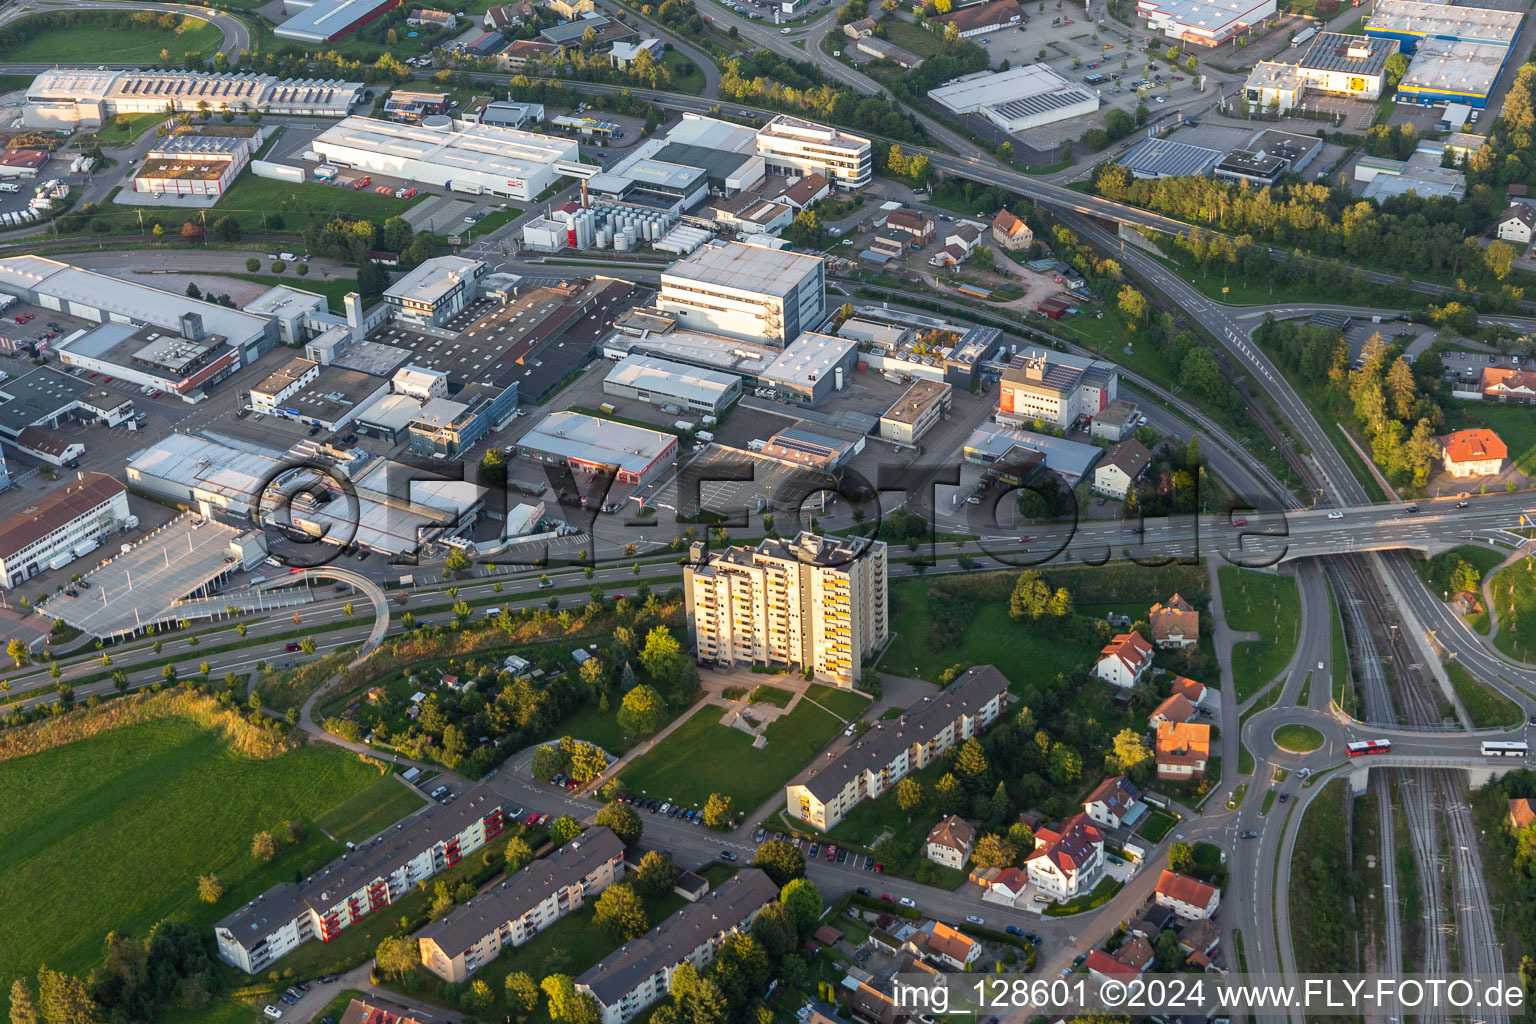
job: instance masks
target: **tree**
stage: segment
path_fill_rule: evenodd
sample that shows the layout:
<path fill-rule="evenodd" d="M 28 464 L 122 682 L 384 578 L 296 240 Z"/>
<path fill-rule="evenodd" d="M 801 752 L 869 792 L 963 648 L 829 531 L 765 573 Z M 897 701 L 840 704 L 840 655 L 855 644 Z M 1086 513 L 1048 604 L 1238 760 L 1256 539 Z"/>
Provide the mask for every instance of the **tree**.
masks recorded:
<path fill-rule="evenodd" d="M 972 736 L 961 746 L 954 769 L 969 791 L 974 792 L 984 789 L 990 788 L 991 778 L 987 760 L 980 744 L 976 737 Z"/>
<path fill-rule="evenodd" d="M 184 222 L 180 230 L 180 234 L 184 241 L 195 243 L 204 241 L 205 235 L 205 231 L 202 225 L 198 221 L 188 221 Z"/>
<path fill-rule="evenodd" d="M 782 903 L 773 903 L 764 908 L 753 921 L 750 933 L 772 957 L 779 958 L 788 954 L 796 947 L 798 939 L 795 915 L 792 908 Z"/>
<path fill-rule="evenodd" d="M 994 257 L 993 251 L 989 246 L 983 245 L 978 245 L 973 250 L 972 257 L 977 265 L 985 268 L 989 268 L 993 265 Z"/>
<path fill-rule="evenodd" d="M 1404 53 L 1395 53 L 1387 59 L 1383 67 L 1385 82 L 1388 89 L 1395 88 L 1409 68 L 1409 59 Z"/>
<path fill-rule="evenodd" d="M 780 901 L 793 911 L 797 927 L 802 935 L 808 935 L 822 915 L 823 905 L 819 890 L 815 883 L 806 878 L 794 878 L 784 885 L 780 894 Z"/>
<path fill-rule="evenodd" d="M 898 783 L 896 789 L 896 801 L 899 808 L 903 813 L 910 814 L 922 805 L 924 798 L 921 784 L 910 776 L 905 776 Z"/>
<path fill-rule="evenodd" d="M 251 849 L 252 857 L 262 863 L 270 863 L 276 853 L 276 843 L 270 832 L 264 830 L 256 833 L 253 837 Z"/>
<path fill-rule="evenodd" d="M 534 751 L 530 764 L 530 770 L 533 777 L 541 781 L 547 781 L 562 770 L 565 766 L 565 759 L 559 748 L 552 746 L 540 746 Z"/>
<path fill-rule="evenodd" d="M 23 978 L 15 978 L 10 991 L 10 1024 L 39 1024 L 39 1014 L 29 986 Z"/>
<path fill-rule="evenodd" d="M 782 887 L 790 881 L 802 877 L 805 872 L 805 856 L 788 841 L 774 839 L 767 841 L 760 845 L 752 861 L 752 866 L 759 868 L 769 875 L 773 882 Z"/>
<path fill-rule="evenodd" d="M 1018 859 L 1018 850 L 1010 840 L 996 834 L 987 834 L 978 839 L 972 854 L 973 861 L 980 867 L 995 867 L 1000 868 L 1013 866 Z"/>
<path fill-rule="evenodd" d="M 28 663 L 30 659 L 28 645 L 18 638 L 13 638 L 8 641 L 6 649 L 7 656 L 12 659 L 16 667 L 22 667 Z"/>
<path fill-rule="evenodd" d="M 556 846 L 562 846 L 580 836 L 581 832 L 581 827 L 577 821 L 569 816 L 563 815 L 550 823 L 549 830 L 551 840 L 555 842 Z"/>
<path fill-rule="evenodd" d="M 712 793 L 707 801 L 703 812 L 706 825 L 710 827 L 722 827 L 729 826 L 734 814 L 733 803 L 730 796 L 718 793 Z"/>
<path fill-rule="evenodd" d="M 1155 947 L 1154 960 L 1154 966 L 1157 971 L 1166 973 L 1178 970 L 1185 960 L 1184 955 L 1180 947 L 1177 933 L 1170 929 L 1166 929 L 1161 932 Z"/>
<path fill-rule="evenodd" d="M 643 856 L 637 869 L 635 883 L 641 892 L 653 898 L 662 897 L 672 892 L 676 884 L 679 872 L 671 857 L 659 851 L 651 850 Z"/>
<path fill-rule="evenodd" d="M 1496 280 L 1503 281 L 1511 271 L 1513 262 L 1519 254 L 1515 247 L 1501 240 L 1493 240 L 1484 250 L 1484 264 L 1492 273 Z"/>
<path fill-rule="evenodd" d="M 599 1013 L 596 1004 L 590 997 L 576 992 L 569 976 L 561 974 L 552 974 L 544 979 L 540 986 L 548 997 L 551 1019 L 566 1024 L 597 1024 Z"/>
<path fill-rule="evenodd" d="M 1081 778 L 1082 764 L 1080 755 L 1074 750 L 1064 744 L 1058 743 L 1051 751 L 1049 770 L 1050 778 L 1059 785 L 1064 786 L 1075 784 Z"/>
<path fill-rule="evenodd" d="M 505 1005 L 514 1019 L 519 1022 L 525 1021 L 537 1010 L 541 993 L 537 984 L 527 972 L 517 971 L 508 975 L 506 979 Z"/>
<path fill-rule="evenodd" d="M 1151 308 L 1144 294 L 1130 285 L 1123 285 L 1117 297 L 1118 309 L 1129 327 L 1133 330 L 1146 326 L 1150 318 Z"/>
<path fill-rule="evenodd" d="M 198 287 L 195 282 L 189 282 L 187 286 L 185 294 L 189 297 L 195 299 L 201 299 L 202 295 L 201 291 Z"/>
<path fill-rule="evenodd" d="M 1142 733 L 1127 727 L 1116 735 L 1113 742 L 1113 752 L 1122 772 L 1138 766 L 1152 757 L 1152 753 L 1148 748 Z"/>
<path fill-rule="evenodd" d="M 470 570 L 472 562 L 464 552 L 456 548 L 445 559 L 445 569 L 450 573 L 458 575 Z"/>
<path fill-rule="evenodd" d="M 93 998 L 84 982 L 73 976 L 51 970 L 44 965 L 39 970 L 39 1001 L 42 1017 L 51 1024 L 95 1024 L 102 1020 L 101 1009 Z"/>
<path fill-rule="evenodd" d="M 669 697 L 675 700 L 682 700 L 697 687 L 698 675 L 696 667 L 683 651 L 678 641 L 666 627 L 656 626 L 650 630 L 644 646 L 639 655 L 639 660 L 653 682 L 668 692 Z"/>
<path fill-rule="evenodd" d="M 641 684 L 633 688 L 624 697 L 615 720 L 624 731 L 644 735 L 656 732 L 665 720 L 665 706 L 661 695 L 650 685 Z"/>
<path fill-rule="evenodd" d="M 482 979 L 475 979 L 460 997 L 460 1006 L 468 1012 L 476 1014 L 483 1014 L 492 1009 L 495 1003 L 495 997 L 489 985 Z"/>
<path fill-rule="evenodd" d="M 527 842 L 517 835 L 508 841 L 505 852 L 506 871 L 510 874 L 519 871 L 533 861 L 534 857 L 533 851 Z"/>
<path fill-rule="evenodd" d="M 966 796 L 964 786 L 956 776 L 951 773 L 945 773 L 934 786 L 934 794 L 938 809 L 943 814 L 956 814 L 966 810 Z"/>
<path fill-rule="evenodd" d="M 376 968 L 380 973 L 397 979 L 401 978 L 412 969 L 420 960 L 417 942 L 409 936 L 388 936 L 380 942 L 376 949 L 375 960 Z"/>
<path fill-rule="evenodd" d="M 604 806 L 597 814 L 595 820 L 597 825 L 609 828 L 626 845 L 634 845 L 641 837 L 643 827 L 637 814 L 625 804 L 613 802 Z"/>
<path fill-rule="evenodd" d="M 226 891 L 224 885 L 217 875 L 210 874 L 199 876 L 198 882 L 198 893 L 200 901 L 210 904 L 216 903 L 222 898 Z"/>
<path fill-rule="evenodd" d="M 650 927 L 643 903 L 632 885 L 621 882 L 606 889 L 598 900 L 594 909 L 594 920 L 617 943 L 642 936 Z"/>
<path fill-rule="evenodd" d="M 1187 875 L 1195 873 L 1196 861 L 1192 849 L 1186 842 L 1176 842 L 1170 846 L 1168 854 L 1169 869 L 1178 873 Z"/>
<path fill-rule="evenodd" d="M 582 663 L 579 670 L 579 675 L 583 683 L 590 689 L 595 691 L 601 686 L 604 676 L 604 662 L 598 658 L 592 656 Z"/>
<path fill-rule="evenodd" d="M 1017 850 L 1026 851 L 1032 851 L 1035 847 L 1034 833 L 1030 826 L 1017 822 L 1009 826 L 1008 833 L 1008 838 L 1013 844 Z"/>

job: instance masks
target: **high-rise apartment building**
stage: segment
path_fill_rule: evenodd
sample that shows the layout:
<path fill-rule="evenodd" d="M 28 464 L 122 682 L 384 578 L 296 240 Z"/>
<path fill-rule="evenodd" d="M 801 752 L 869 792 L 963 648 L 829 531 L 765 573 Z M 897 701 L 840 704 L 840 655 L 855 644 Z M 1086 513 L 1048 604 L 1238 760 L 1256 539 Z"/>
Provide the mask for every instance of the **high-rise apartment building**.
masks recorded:
<path fill-rule="evenodd" d="M 754 547 L 735 547 L 710 555 L 702 543 L 694 544 L 690 566 L 685 570 L 685 591 L 689 631 L 698 661 L 725 666 L 739 664 L 781 666 L 797 670 L 810 669 L 815 678 L 849 689 L 855 685 L 863 659 L 884 644 L 889 636 L 887 544 L 863 538 L 825 538 L 804 531 L 791 540 L 768 538 Z"/>

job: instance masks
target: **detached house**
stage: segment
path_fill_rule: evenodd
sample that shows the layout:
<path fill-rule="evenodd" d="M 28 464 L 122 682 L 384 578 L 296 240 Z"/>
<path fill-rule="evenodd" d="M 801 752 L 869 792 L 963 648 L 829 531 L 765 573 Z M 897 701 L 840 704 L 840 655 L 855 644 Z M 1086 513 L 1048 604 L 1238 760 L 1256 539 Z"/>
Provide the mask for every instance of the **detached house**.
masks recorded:
<path fill-rule="evenodd" d="M 1148 469 L 1151 459 L 1151 452 L 1137 440 L 1129 439 L 1114 444 L 1103 454 L 1094 472 L 1093 492 L 1123 501 Z"/>
<path fill-rule="evenodd" d="M 1186 781 L 1203 778 L 1210 752 L 1210 726 L 1203 723 L 1179 723 L 1165 722 L 1156 726 L 1154 756 L 1158 778 L 1167 780 Z"/>
<path fill-rule="evenodd" d="M 1007 210 L 1000 210 L 993 220 L 991 228 L 994 243 L 1003 250 L 1014 251 L 1026 249 L 1033 243 L 1033 233 L 1027 223 Z"/>
<path fill-rule="evenodd" d="M 1503 462 L 1508 454 L 1507 445 L 1492 431 L 1481 427 L 1452 432 L 1439 438 L 1442 449 L 1444 467 L 1451 476 L 1457 479 L 1480 476 L 1497 475 L 1502 469 Z"/>
<path fill-rule="evenodd" d="M 1144 814 L 1145 806 L 1141 800 L 1141 790 L 1123 776 L 1114 776 L 1103 781 L 1083 803 L 1084 812 L 1096 823 L 1111 828 L 1131 827 Z"/>
<path fill-rule="evenodd" d="M 1149 610 L 1148 620 L 1154 645 L 1160 648 L 1182 648 L 1199 644 L 1199 613 L 1176 592 L 1167 602 L 1155 604 Z"/>
<path fill-rule="evenodd" d="M 911 938 L 919 953 L 956 971 L 963 971 L 980 957 L 983 951 L 979 943 L 957 930 L 941 922 L 936 921 L 931 934 L 919 931 Z"/>
<path fill-rule="evenodd" d="M 1197 716 L 1197 710 L 1189 700 L 1179 693 L 1174 693 L 1160 704 L 1148 717 L 1148 727 L 1154 729 L 1164 723 L 1182 724 L 1194 720 Z"/>
<path fill-rule="evenodd" d="M 1205 686 L 1197 681 L 1181 676 L 1174 676 L 1171 693 L 1183 696 L 1192 704 L 1198 707 L 1215 703 L 1210 690 Z"/>
<path fill-rule="evenodd" d="M 951 815 L 938 822 L 928 835 L 925 847 L 925 856 L 935 863 L 958 870 L 963 869 L 970 856 L 975 833 L 975 829 L 957 816 Z"/>
<path fill-rule="evenodd" d="M 1516 202 L 1507 209 L 1497 222 L 1496 231 L 1498 239 L 1523 247 L 1529 245 L 1536 234 L 1536 209 L 1524 202 Z"/>
<path fill-rule="evenodd" d="M 913 210 L 904 208 L 890 212 L 886 219 L 886 227 L 890 230 L 910 235 L 914 244 L 919 246 L 929 244 L 934 239 L 936 232 L 936 225 L 931 217 Z"/>
<path fill-rule="evenodd" d="M 1509 819 L 1512 827 L 1518 830 L 1524 828 L 1536 821 L 1536 802 L 1529 798 L 1508 799 L 1508 807 Z"/>
<path fill-rule="evenodd" d="M 1025 867 L 1030 881 L 1044 894 L 1060 899 L 1066 899 L 1092 890 L 1104 872 L 1104 835 L 1086 814 L 1077 814 L 1056 828 L 1042 828 L 1035 833 L 1036 849 L 1026 858 Z"/>
<path fill-rule="evenodd" d="M 1121 962 L 1102 950 L 1095 949 L 1089 953 L 1084 965 L 1090 976 L 1100 983 L 1110 980 L 1128 981 L 1140 975 L 1140 971 Z"/>
<path fill-rule="evenodd" d="M 1110 644 L 1103 648 L 1100 657 L 1093 667 L 1092 673 L 1096 678 L 1120 688 L 1129 689 L 1142 679 L 1153 665 L 1153 650 L 1151 644 L 1137 632 L 1115 635 Z"/>
<path fill-rule="evenodd" d="M 1155 890 L 1155 900 L 1158 905 L 1167 907 L 1180 917 L 1189 920 L 1200 920 L 1212 918 L 1219 907 L 1220 891 L 1214 886 L 1189 876 L 1164 869 L 1161 874 Z"/>

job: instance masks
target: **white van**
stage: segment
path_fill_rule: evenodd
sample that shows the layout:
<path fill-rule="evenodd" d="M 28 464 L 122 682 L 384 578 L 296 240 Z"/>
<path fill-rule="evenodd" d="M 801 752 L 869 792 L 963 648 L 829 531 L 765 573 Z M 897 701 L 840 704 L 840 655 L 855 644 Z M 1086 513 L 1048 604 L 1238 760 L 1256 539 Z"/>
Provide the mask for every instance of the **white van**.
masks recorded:
<path fill-rule="evenodd" d="M 18 193 L 20 190 L 20 186 L 13 183 L 0 183 L 0 192 L 7 193 Z"/>

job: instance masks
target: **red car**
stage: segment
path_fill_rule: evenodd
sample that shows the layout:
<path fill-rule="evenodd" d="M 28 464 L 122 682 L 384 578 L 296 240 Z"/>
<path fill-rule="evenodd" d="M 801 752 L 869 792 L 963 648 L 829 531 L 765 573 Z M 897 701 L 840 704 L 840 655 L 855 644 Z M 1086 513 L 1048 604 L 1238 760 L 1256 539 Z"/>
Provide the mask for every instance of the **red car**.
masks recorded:
<path fill-rule="evenodd" d="M 826 849 L 825 854 L 827 861 L 835 861 L 837 854 L 837 846 L 834 844 L 829 844 Z"/>
<path fill-rule="evenodd" d="M 895 898 L 892 894 L 888 893 L 881 893 L 881 899 L 887 901 L 894 902 Z"/>
<path fill-rule="evenodd" d="M 297 652 L 301 649 L 299 643 L 290 641 L 285 644 L 285 652 L 290 653 Z"/>
<path fill-rule="evenodd" d="M 1241 518 L 1233 520 L 1233 525 L 1236 527 L 1244 527 L 1248 525 L 1246 518 Z"/>
<path fill-rule="evenodd" d="M 530 826 L 536 825 L 539 817 L 539 812 L 530 812 L 523 821 L 523 824 Z"/>

